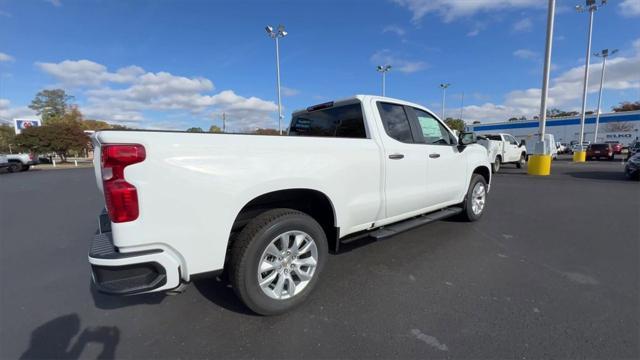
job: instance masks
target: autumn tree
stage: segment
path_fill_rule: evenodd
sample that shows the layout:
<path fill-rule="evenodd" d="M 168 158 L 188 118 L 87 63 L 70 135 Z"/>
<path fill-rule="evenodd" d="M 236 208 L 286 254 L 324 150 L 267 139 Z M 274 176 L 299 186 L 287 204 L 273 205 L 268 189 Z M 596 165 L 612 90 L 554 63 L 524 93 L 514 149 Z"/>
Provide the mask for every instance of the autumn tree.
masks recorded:
<path fill-rule="evenodd" d="M 38 127 L 33 127 L 23 130 L 20 134 L 16 136 L 16 141 L 20 147 L 27 149 L 35 153 L 55 152 L 65 163 L 70 150 L 79 152 L 90 146 L 89 138 L 85 133 L 80 123 L 70 121 L 64 122 L 59 121 Z"/>
<path fill-rule="evenodd" d="M 52 89 L 50 90 L 43 90 L 37 93 L 35 98 L 34 98 L 29 106 L 32 110 L 36 111 L 37 115 L 40 115 L 45 125 L 53 119 L 60 118 L 68 112 L 69 108 L 69 103 L 75 98 L 69 95 L 62 89 Z"/>
<path fill-rule="evenodd" d="M 212 125 L 209 130 L 210 133 L 221 133 L 222 131 L 223 130 L 219 127 L 215 125 Z"/>
<path fill-rule="evenodd" d="M 10 153 L 10 150 L 14 150 L 16 146 L 15 138 L 16 136 L 15 131 L 13 126 L 2 124 L 0 127 L 0 153 Z"/>
<path fill-rule="evenodd" d="M 450 129 L 454 130 L 458 130 L 459 132 L 463 132 L 465 127 L 465 122 L 461 119 L 447 118 L 444 122 Z"/>
<path fill-rule="evenodd" d="M 82 128 L 85 130 L 93 130 L 93 131 L 105 129 L 111 129 L 112 125 L 100 120 L 84 119 L 81 123 Z"/>
<path fill-rule="evenodd" d="M 255 130 L 254 133 L 258 135 L 280 135 L 279 131 L 275 129 L 265 128 L 259 128 Z"/>

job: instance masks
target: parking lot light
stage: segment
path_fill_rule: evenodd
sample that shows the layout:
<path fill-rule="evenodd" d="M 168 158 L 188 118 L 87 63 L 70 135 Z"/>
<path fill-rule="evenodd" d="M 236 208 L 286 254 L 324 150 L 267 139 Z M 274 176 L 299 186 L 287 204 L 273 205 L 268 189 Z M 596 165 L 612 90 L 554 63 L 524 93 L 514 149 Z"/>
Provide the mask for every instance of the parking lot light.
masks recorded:
<path fill-rule="evenodd" d="M 442 111 L 441 115 L 442 117 L 442 121 L 446 120 L 445 119 L 445 105 L 446 93 L 446 89 L 452 84 L 448 83 L 441 83 L 440 86 L 443 90 L 442 99 Z"/>
<path fill-rule="evenodd" d="M 540 136 L 539 140 L 536 144 L 533 154 L 530 157 L 527 172 L 530 175 L 538 175 L 545 176 L 550 175 L 551 169 L 551 146 L 555 146 L 555 144 L 545 144 L 546 117 L 549 80 L 553 39 L 555 12 L 555 0 L 549 0 L 548 8 L 547 27 L 546 38 L 545 55 L 541 95 L 540 118 L 540 124 L 539 128 Z"/>
<path fill-rule="evenodd" d="M 597 139 L 599 123 L 601 108 L 601 103 L 603 87 L 603 83 L 605 74 L 606 61 L 607 57 L 608 57 L 616 53 L 619 50 L 615 49 L 610 51 L 607 49 L 605 49 L 600 52 L 592 54 L 598 57 L 602 57 L 603 61 L 602 62 L 601 76 L 600 83 L 597 108 L 596 117 L 595 129 L 594 134 L 594 138 L 593 142 L 596 143 Z"/>
<path fill-rule="evenodd" d="M 385 93 L 386 88 L 385 90 L 386 85 L 385 81 L 386 76 L 386 72 L 390 71 L 392 67 L 391 65 L 380 65 L 382 66 L 377 66 L 376 70 L 381 73 L 382 73 L 382 95 L 383 97 L 386 96 Z"/>
<path fill-rule="evenodd" d="M 288 33 L 285 29 L 284 25 L 279 25 L 277 29 L 275 29 L 269 25 L 264 28 L 269 37 L 275 40 L 276 54 L 276 67 L 277 87 L 278 109 L 278 126 L 279 134 L 282 135 L 282 122 L 283 118 L 282 109 L 281 93 L 280 74 L 279 44 L 279 38 L 282 38 L 288 35 Z"/>
<path fill-rule="evenodd" d="M 573 161 L 576 162 L 586 162 L 586 152 L 583 147 L 584 139 L 585 115 L 586 109 L 587 95 L 589 75 L 589 71 L 593 25 L 594 13 L 601 7 L 607 4 L 607 0 L 602 0 L 600 5 L 596 4 L 596 0 L 586 0 L 584 7 L 580 5 L 576 5 L 576 11 L 580 13 L 585 12 L 589 12 L 589 21 L 587 39 L 587 44 L 584 75 L 581 114 L 580 129 L 579 143 L 577 151 L 574 152 Z"/>

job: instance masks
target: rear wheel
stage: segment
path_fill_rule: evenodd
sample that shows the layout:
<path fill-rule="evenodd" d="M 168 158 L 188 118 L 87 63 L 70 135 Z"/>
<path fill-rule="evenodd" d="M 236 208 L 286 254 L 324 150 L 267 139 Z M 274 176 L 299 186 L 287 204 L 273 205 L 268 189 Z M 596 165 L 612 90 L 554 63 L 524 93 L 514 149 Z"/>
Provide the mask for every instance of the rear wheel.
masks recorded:
<path fill-rule="evenodd" d="M 500 157 L 496 157 L 495 161 L 492 164 L 492 173 L 497 173 L 499 170 L 501 166 L 501 159 Z"/>
<path fill-rule="evenodd" d="M 30 167 L 30 165 L 22 165 L 20 171 L 28 171 Z"/>
<path fill-rule="evenodd" d="M 463 211 L 461 214 L 462 219 L 470 222 L 478 220 L 483 214 L 485 209 L 488 187 L 484 177 L 478 174 L 473 174 L 468 191 L 463 204 Z"/>
<path fill-rule="evenodd" d="M 21 167 L 21 164 L 16 162 L 11 162 L 7 169 L 9 173 L 17 172 L 20 171 Z"/>
<path fill-rule="evenodd" d="M 250 309 L 259 314 L 272 315 L 285 312 L 301 304 L 314 288 L 326 261 L 328 250 L 326 236 L 321 226 L 312 218 L 306 214 L 292 209 L 273 209 L 260 214 L 241 231 L 231 248 L 230 279 L 235 292 Z"/>

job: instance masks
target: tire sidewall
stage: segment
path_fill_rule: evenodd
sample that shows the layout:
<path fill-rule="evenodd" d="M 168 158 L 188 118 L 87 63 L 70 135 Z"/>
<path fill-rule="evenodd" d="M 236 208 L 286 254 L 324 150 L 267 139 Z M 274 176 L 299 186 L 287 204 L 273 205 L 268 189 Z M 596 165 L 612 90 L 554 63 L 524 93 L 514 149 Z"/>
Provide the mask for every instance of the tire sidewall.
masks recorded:
<path fill-rule="evenodd" d="M 472 178 L 470 183 L 465 201 L 465 206 L 466 218 L 470 221 L 475 221 L 480 219 L 483 215 L 486 209 L 488 196 L 488 188 L 487 184 L 485 180 L 481 175 L 475 174 Z M 485 206 L 480 214 L 475 214 L 472 209 L 473 189 L 479 181 L 484 185 L 485 189 Z"/>
<path fill-rule="evenodd" d="M 315 220 L 305 215 L 296 215 L 292 214 L 274 220 L 256 233 L 246 249 L 240 271 L 243 272 L 242 281 L 238 290 L 250 309 L 260 314 L 271 315 L 287 311 L 302 303 L 316 285 L 326 262 L 326 258 L 328 254 L 328 245 L 323 229 Z M 269 297 L 263 292 L 257 282 L 257 274 L 260 258 L 266 248 L 274 238 L 283 233 L 292 230 L 303 231 L 313 238 L 318 249 L 318 263 L 312 279 L 302 292 L 292 298 L 284 300 L 276 300 Z"/>

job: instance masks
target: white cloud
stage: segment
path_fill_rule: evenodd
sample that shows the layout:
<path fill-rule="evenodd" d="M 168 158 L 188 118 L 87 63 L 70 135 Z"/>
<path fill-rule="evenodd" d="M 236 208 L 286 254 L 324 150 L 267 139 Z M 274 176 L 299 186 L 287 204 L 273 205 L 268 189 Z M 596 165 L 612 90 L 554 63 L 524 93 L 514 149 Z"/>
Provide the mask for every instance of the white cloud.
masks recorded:
<path fill-rule="evenodd" d="M 383 49 L 373 54 L 370 59 L 373 64 L 378 65 L 392 65 L 392 71 L 396 70 L 405 73 L 412 73 L 426 69 L 429 65 L 425 62 L 416 60 L 409 60 L 397 57 L 388 49 Z"/>
<path fill-rule="evenodd" d="M 14 61 L 14 58 L 11 56 L 5 53 L 0 52 L 0 62 L 10 62 Z"/>
<path fill-rule="evenodd" d="M 297 89 L 291 88 L 283 86 L 281 88 L 282 94 L 283 96 L 287 96 L 287 97 L 291 96 L 295 96 L 299 94 L 301 92 Z"/>
<path fill-rule="evenodd" d="M 476 28 L 477 29 L 475 29 L 471 31 L 466 34 L 469 37 L 474 37 L 478 35 L 480 31 L 480 30 Z"/>
<path fill-rule="evenodd" d="M 119 69 L 114 73 L 108 72 L 105 66 L 89 60 L 66 60 L 59 63 L 35 63 L 41 70 L 55 78 L 62 86 L 73 87 L 91 86 L 95 87 L 107 82 L 123 83 L 132 82 L 145 71 L 141 68 L 136 66 L 131 66 Z"/>
<path fill-rule="evenodd" d="M 440 15 L 445 22 L 449 22 L 457 18 L 472 15 L 476 13 L 502 9 L 517 8 L 538 7 L 542 8 L 546 6 L 546 2 L 538 0 L 392 0 L 397 4 L 406 8 L 413 13 L 413 21 L 418 21 L 427 14 L 432 13 Z"/>
<path fill-rule="evenodd" d="M 640 1 L 638 0 L 625 0 L 619 4 L 620 10 L 623 16 L 629 17 L 636 16 L 640 16 Z"/>
<path fill-rule="evenodd" d="M 526 116 L 530 118 L 538 114 L 539 110 L 541 92 L 539 88 L 531 88 L 522 90 L 515 90 L 508 93 L 503 104 L 486 103 L 482 105 L 464 106 L 464 117 L 467 122 L 478 120 L 484 122 L 504 121 L 511 117 Z M 577 66 L 566 71 L 552 79 L 549 91 L 548 104 L 549 108 L 556 107 L 568 110 L 575 110 L 580 106 L 582 91 L 584 71 L 584 66 Z M 604 86 L 606 91 L 611 90 L 640 89 L 640 48 L 636 48 L 636 54 L 631 57 L 614 57 L 607 61 L 607 66 Z M 599 77 L 602 69 L 600 63 L 590 65 L 590 79 L 588 89 L 588 93 L 596 93 L 599 88 Z"/>
<path fill-rule="evenodd" d="M 24 117 L 29 118 L 37 118 L 34 111 L 25 106 L 19 107 L 12 107 L 10 102 L 8 99 L 0 98 L 0 122 L 12 124 L 14 118 Z"/>
<path fill-rule="evenodd" d="M 170 114 L 181 113 L 188 113 L 194 116 L 203 116 L 211 112 L 225 112 L 244 127 L 262 127 L 273 126 L 273 116 L 277 108 L 273 102 L 254 97 L 243 97 L 228 89 L 213 95 L 214 85 L 208 78 L 179 76 L 166 72 L 147 72 L 139 66 L 127 66 L 112 72 L 104 65 L 88 60 L 66 60 L 59 63 L 36 63 L 40 69 L 53 77 L 64 86 L 73 87 L 87 100 L 80 108 L 87 117 L 119 123 L 145 123 L 147 127 L 155 127 L 145 116 L 146 111 L 162 112 Z M 296 89 L 286 89 L 292 92 Z"/>
<path fill-rule="evenodd" d="M 402 28 L 398 26 L 394 25 L 389 25 L 384 27 L 382 32 L 385 33 L 390 32 L 395 34 L 399 36 L 401 36 L 405 35 L 406 31 Z"/>
<path fill-rule="evenodd" d="M 535 52 L 531 50 L 527 49 L 518 49 L 513 52 L 513 56 L 523 59 L 531 60 L 532 59 L 537 59 L 539 55 Z"/>
<path fill-rule="evenodd" d="M 522 32 L 525 31 L 529 31 L 532 29 L 533 25 L 532 20 L 529 18 L 523 18 L 513 24 L 513 30 Z"/>
<path fill-rule="evenodd" d="M 49 3 L 55 7 L 59 7 L 63 5 L 62 4 L 61 0 L 44 0 L 44 1 Z"/>

